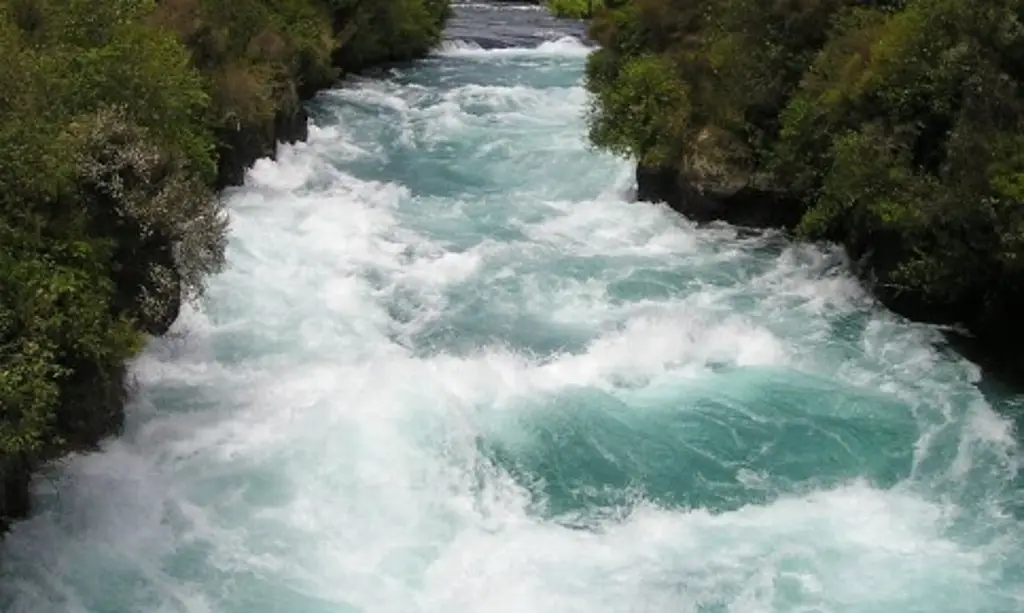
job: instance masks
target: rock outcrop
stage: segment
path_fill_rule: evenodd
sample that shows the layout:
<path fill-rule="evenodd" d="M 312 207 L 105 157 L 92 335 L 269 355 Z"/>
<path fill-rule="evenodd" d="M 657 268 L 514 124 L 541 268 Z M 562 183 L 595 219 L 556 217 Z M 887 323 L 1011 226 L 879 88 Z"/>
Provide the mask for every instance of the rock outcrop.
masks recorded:
<path fill-rule="evenodd" d="M 745 182 L 729 186 L 715 185 L 686 177 L 673 168 L 655 168 L 638 165 L 636 170 L 637 196 L 642 201 L 663 202 L 687 218 L 699 222 L 723 221 L 737 225 L 758 228 L 792 228 L 799 222 L 802 212 L 799 203 L 792 200 L 785 192 Z"/>

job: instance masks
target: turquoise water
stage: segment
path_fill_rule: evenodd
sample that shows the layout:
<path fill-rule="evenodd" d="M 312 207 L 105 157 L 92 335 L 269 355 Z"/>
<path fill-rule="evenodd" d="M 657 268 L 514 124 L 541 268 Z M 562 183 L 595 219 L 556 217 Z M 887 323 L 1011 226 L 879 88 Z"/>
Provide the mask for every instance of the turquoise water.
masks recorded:
<path fill-rule="evenodd" d="M 943 347 L 938 331 L 904 321 L 876 306 L 856 284 L 839 252 L 724 226 L 697 228 L 657 205 L 630 202 L 631 164 L 587 148 L 581 75 L 587 49 L 536 10 L 461 5 L 448 43 L 430 59 L 381 79 L 356 80 L 317 99 L 311 139 L 255 166 L 246 185 L 227 194 L 231 216 L 230 269 L 214 280 L 204 303 L 185 312 L 171 337 L 154 341 L 134 365 L 135 394 L 126 435 L 38 480 L 38 516 L 17 526 L 0 550 L 0 609 L 14 613 L 288 613 L 1011 612 L 1024 610 L 1024 537 L 1017 470 L 1021 454 L 1008 415 L 1018 398 L 980 393 L 977 368 Z"/>

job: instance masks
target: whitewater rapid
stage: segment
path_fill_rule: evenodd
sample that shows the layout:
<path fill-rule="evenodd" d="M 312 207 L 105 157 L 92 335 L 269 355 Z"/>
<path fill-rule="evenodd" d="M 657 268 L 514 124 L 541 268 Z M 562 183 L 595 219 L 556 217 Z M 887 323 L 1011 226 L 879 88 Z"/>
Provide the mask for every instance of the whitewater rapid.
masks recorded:
<path fill-rule="evenodd" d="M 185 310 L 170 336 L 153 341 L 133 365 L 134 389 L 125 435 L 37 480 L 37 516 L 16 526 L 0 549 L 0 610 L 12 613 L 559 613 L 722 612 L 1007 613 L 1024 610 L 1024 560 L 1019 445 L 1006 411 L 1020 399 L 982 395 L 977 368 L 945 347 L 937 330 L 909 323 L 878 307 L 854 280 L 841 253 L 828 247 L 794 244 L 778 233 L 695 226 L 658 205 L 633 202 L 631 163 L 590 150 L 585 137 L 583 67 L 588 48 L 578 41 L 578 25 L 558 25 L 534 8 L 458 5 L 448 42 L 429 59 L 377 79 L 354 79 L 316 99 L 310 138 L 254 165 L 244 186 L 226 193 L 231 216 L 229 264 L 200 305 Z"/>

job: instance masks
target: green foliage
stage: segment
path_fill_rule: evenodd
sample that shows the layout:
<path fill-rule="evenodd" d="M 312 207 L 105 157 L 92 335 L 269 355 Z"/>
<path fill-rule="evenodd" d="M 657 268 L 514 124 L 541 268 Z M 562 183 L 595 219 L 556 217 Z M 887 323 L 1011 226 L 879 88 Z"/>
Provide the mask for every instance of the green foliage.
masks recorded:
<path fill-rule="evenodd" d="M 122 364 L 139 346 L 140 334 L 159 313 L 177 309 L 183 277 L 198 285 L 200 274 L 216 270 L 223 256 L 223 227 L 204 221 L 217 215 L 219 206 L 207 184 L 214 167 L 212 135 L 202 119 L 209 99 L 204 82 L 192 65 L 190 54 L 174 34 L 144 23 L 154 4 L 140 0 L 108 2 L 21 0 L 0 5 L 0 44 L 9 60 L 0 76 L 5 93 L 0 111 L 0 229 L 3 234 L 0 275 L 0 461 L 17 455 L 28 466 L 111 432 L 110 406 L 75 405 L 78 400 L 96 400 L 87 387 L 119 386 Z M 112 144 L 120 155 L 130 155 L 137 147 L 149 146 L 147 159 L 174 158 L 177 172 L 164 172 L 160 180 L 119 174 L 116 157 L 98 146 L 114 114 L 132 137 Z M 191 182 L 201 206 L 193 206 L 187 198 L 149 198 L 130 211 L 109 188 L 115 180 L 125 192 L 138 193 L 172 180 Z M 154 260 L 152 245 L 161 241 L 181 256 Z M 174 246 L 195 243 L 197 235 L 203 244 L 201 258 Z M 157 277 L 170 278 L 154 303 Z M 146 227 L 138 223 L 142 208 L 149 213 Z M 124 272 L 135 268 L 137 280 Z"/>
<path fill-rule="evenodd" d="M 782 3 L 751 0 L 633 0 L 596 16 L 590 32 L 604 47 L 589 58 L 587 84 L 594 97 L 590 121 L 593 142 L 612 151 L 631 155 L 643 164 L 673 168 L 699 182 L 713 168 L 738 178 L 753 177 L 785 192 L 807 209 L 797 233 L 810 238 L 841 241 L 856 257 L 864 256 L 888 291 L 904 294 L 980 329 L 989 313 L 1024 308 L 1024 226 L 1021 222 L 1024 197 L 1024 0 L 872 0 L 790 0 Z M 640 72 L 635 63 L 660 67 Z"/>
<path fill-rule="evenodd" d="M 385 62 L 403 61 L 415 57 L 439 41 L 449 9 L 447 0 L 392 0 L 388 2 L 368 2 L 364 0 L 335 0 L 350 17 L 343 32 L 345 36 L 341 65 L 345 70 L 356 70 L 369 65 Z"/>
<path fill-rule="evenodd" d="M 0 255 L 0 360 L 4 367 L 0 374 L 0 405 L 4 410 L 0 426 L 0 455 L 33 455 L 47 457 L 59 451 L 65 440 L 77 435 L 62 428 L 62 384 L 78 370 L 106 372 L 116 367 L 139 347 L 139 335 L 124 320 L 111 316 L 109 306 L 112 294 L 112 283 L 104 278 L 101 261 L 96 252 L 104 250 L 85 242 L 71 242 L 27 237 L 8 227 L 0 230 L 4 246 Z M 74 407 L 79 411 L 88 411 L 89 407 Z"/>
<path fill-rule="evenodd" d="M 176 316 L 181 302 L 201 295 L 205 278 L 223 266 L 227 221 L 215 192 L 220 169 L 239 160 L 220 157 L 232 138 L 255 134 L 273 144 L 279 118 L 298 117 L 301 100 L 336 79 L 341 72 L 422 54 L 438 41 L 449 8 L 444 0 L 0 0 L 0 193 L 0 479 L 23 480 L 8 471 L 35 467 L 68 451 L 88 447 L 119 428 L 124 362 L 139 350 L 146 333 L 162 333 Z"/>
<path fill-rule="evenodd" d="M 554 15 L 561 17 L 582 19 L 580 18 L 590 18 L 597 12 L 604 8 L 604 4 L 603 0 L 546 0 L 545 4 Z"/>
<path fill-rule="evenodd" d="M 331 64 L 331 54 L 336 47 L 327 3 L 302 0 L 167 0 L 158 6 L 148 22 L 186 43 L 193 55 L 195 65 L 209 86 L 211 105 L 206 119 L 214 130 L 230 129 L 241 130 L 270 121 L 279 110 L 291 108 L 298 104 L 297 88 L 309 79 L 320 85 L 328 83 L 336 76 Z"/>
<path fill-rule="evenodd" d="M 617 71 L 614 88 L 595 88 L 600 93 L 591 103 L 590 134 L 593 143 L 619 154 L 636 156 L 642 163 L 653 165 L 671 163 L 678 159 L 680 142 L 685 139 L 689 121 L 689 97 L 686 87 L 675 75 L 669 62 L 653 54 L 628 59 Z M 593 82 L 603 78 L 599 61 L 592 63 L 589 79 Z"/>

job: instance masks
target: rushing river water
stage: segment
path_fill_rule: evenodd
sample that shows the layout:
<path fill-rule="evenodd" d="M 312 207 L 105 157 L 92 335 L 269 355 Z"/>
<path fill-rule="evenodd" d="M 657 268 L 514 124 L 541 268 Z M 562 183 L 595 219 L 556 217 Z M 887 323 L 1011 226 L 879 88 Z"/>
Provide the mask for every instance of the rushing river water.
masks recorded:
<path fill-rule="evenodd" d="M 1024 537 L 1017 470 L 1020 452 L 1008 414 L 1015 397 L 982 395 L 975 367 L 942 347 L 937 331 L 907 323 L 873 304 L 855 282 L 839 252 L 725 227 L 697 228 L 660 206 L 630 202 L 631 165 L 587 148 L 583 115 L 585 46 L 535 8 L 461 5 L 449 31 L 452 40 L 431 58 L 378 79 L 355 80 L 318 98 L 312 138 L 254 166 L 247 185 L 227 195 L 232 216 L 229 269 L 214 280 L 202 306 L 184 313 L 173 336 L 154 342 L 134 366 L 137 387 L 125 436 L 39 480 L 37 517 L 17 525 L 0 550 L 0 609 L 12 613 L 562 613 L 721 612 L 1008 613 L 1024 610 Z"/>

